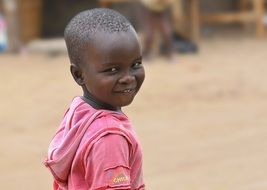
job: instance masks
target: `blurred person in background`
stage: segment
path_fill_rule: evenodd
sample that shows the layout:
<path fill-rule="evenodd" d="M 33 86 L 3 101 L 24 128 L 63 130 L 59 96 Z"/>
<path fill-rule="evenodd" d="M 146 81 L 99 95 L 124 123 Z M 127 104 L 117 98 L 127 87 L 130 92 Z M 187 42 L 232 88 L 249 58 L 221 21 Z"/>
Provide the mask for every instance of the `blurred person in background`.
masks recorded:
<path fill-rule="evenodd" d="M 145 59 L 149 59 L 151 56 L 152 51 L 154 43 L 156 42 L 156 33 L 158 32 L 160 40 L 160 43 L 162 43 L 162 47 L 160 53 L 168 58 L 172 58 L 173 51 L 172 42 L 172 34 L 173 32 L 171 22 L 170 14 L 171 0 L 140 0 L 142 6 L 143 20 L 144 38 L 143 40 L 144 44 L 143 55 Z"/>
<path fill-rule="evenodd" d="M 20 32 L 19 27 L 17 11 L 18 12 L 17 6 L 18 4 L 18 0 L 1 0 L 1 2 L 3 6 L 3 14 L 5 15 L 7 26 L 7 32 L 8 44 L 8 48 L 7 50 L 11 52 L 16 53 L 20 51 L 20 45 L 21 47 L 20 39 L 20 35 L 19 37 Z"/>
<path fill-rule="evenodd" d="M 0 53 L 5 51 L 7 48 L 7 39 L 6 22 L 4 16 L 2 14 L 2 10 L 0 6 Z"/>

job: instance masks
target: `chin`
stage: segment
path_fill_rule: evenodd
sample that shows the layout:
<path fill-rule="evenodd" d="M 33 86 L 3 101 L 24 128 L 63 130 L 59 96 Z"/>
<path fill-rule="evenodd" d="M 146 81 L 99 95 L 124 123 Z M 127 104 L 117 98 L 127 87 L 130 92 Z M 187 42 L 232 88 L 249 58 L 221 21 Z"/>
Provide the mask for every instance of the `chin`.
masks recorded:
<path fill-rule="evenodd" d="M 128 101 L 121 102 L 120 107 L 124 107 L 129 105 L 133 102 L 133 98 L 132 100 L 128 100 Z"/>

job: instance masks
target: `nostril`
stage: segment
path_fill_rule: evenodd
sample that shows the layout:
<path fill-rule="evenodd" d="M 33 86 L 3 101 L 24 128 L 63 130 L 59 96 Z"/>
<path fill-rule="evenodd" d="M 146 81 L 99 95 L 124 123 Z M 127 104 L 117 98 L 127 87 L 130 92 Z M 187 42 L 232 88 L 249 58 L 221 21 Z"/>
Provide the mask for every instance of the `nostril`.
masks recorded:
<path fill-rule="evenodd" d="M 126 84 L 133 82 L 135 79 L 135 77 L 131 75 L 126 75 L 122 77 L 119 79 L 120 84 L 121 83 L 128 83 Z"/>

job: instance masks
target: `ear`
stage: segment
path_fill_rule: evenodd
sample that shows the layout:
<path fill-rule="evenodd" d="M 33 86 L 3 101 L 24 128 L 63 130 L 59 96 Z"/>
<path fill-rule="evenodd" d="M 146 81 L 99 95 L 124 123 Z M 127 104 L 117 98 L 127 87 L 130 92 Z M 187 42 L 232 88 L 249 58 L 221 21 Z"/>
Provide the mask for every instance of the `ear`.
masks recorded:
<path fill-rule="evenodd" d="M 73 77 L 77 84 L 81 86 L 84 85 L 84 79 L 82 73 L 82 71 L 80 67 L 72 63 L 70 66 L 70 70 Z"/>

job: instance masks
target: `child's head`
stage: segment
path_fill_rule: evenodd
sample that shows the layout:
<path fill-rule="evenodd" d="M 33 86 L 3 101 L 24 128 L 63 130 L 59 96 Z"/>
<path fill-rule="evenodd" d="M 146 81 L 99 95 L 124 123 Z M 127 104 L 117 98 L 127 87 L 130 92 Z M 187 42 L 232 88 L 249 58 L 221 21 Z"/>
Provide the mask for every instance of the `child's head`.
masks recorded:
<path fill-rule="evenodd" d="M 120 14 L 110 9 L 97 8 L 97 9 L 88 10 L 80 13 L 73 18 L 67 26 L 65 30 L 65 39 L 71 64 L 71 72 L 75 80 L 82 88 L 84 92 L 84 96 L 89 96 L 98 102 L 110 105 L 115 108 L 119 108 L 127 105 L 131 103 L 141 86 L 145 76 L 144 69 L 142 65 L 142 56 L 140 44 L 136 32 L 127 19 Z"/>

